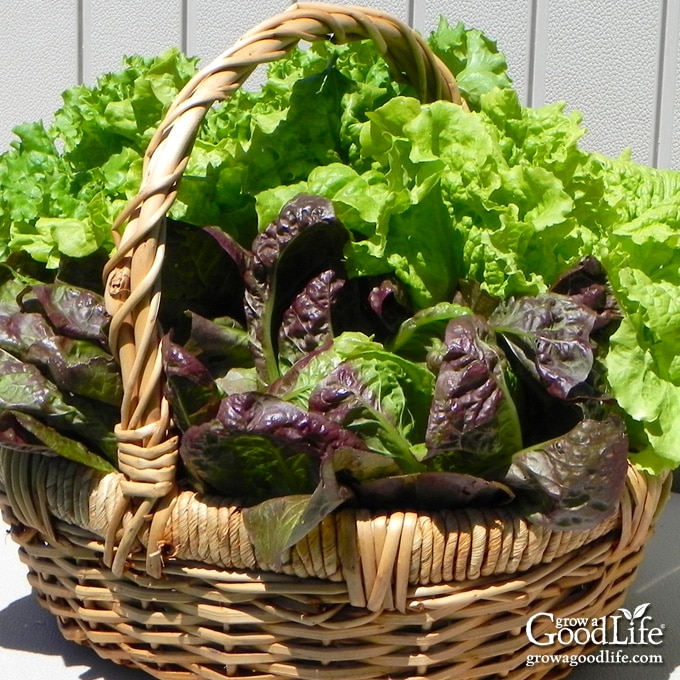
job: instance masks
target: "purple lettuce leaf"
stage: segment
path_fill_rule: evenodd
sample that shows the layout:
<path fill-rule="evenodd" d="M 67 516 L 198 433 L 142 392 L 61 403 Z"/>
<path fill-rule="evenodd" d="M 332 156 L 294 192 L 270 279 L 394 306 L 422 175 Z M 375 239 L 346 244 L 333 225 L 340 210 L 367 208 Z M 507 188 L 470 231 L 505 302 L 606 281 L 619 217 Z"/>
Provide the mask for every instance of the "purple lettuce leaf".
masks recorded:
<path fill-rule="evenodd" d="M 55 384 L 45 377 L 37 366 L 22 361 L 4 350 L 0 349 L 0 411 L 15 411 L 34 416 L 59 431 L 72 433 L 110 461 L 115 461 L 117 446 L 113 430 L 118 414 L 116 408 L 75 395 L 63 394 Z"/>
<path fill-rule="evenodd" d="M 41 313 L 47 320 L 57 334 L 76 339 L 92 340 L 106 347 L 107 343 L 106 328 L 110 319 L 104 305 L 103 297 L 89 290 L 59 283 L 33 285 L 26 289 L 19 298 L 22 309 L 26 311 L 35 311 Z"/>
<path fill-rule="evenodd" d="M 55 333 L 43 316 L 37 313 L 17 312 L 0 316 L 0 348 L 20 358 L 33 344 L 49 343 L 56 337 Z"/>
<path fill-rule="evenodd" d="M 122 401 L 123 391 L 120 369 L 112 356 L 90 341 L 80 340 L 62 336 L 57 336 L 48 342 L 32 344 L 21 357 L 25 360 L 45 368 L 51 378 L 61 390 L 103 403 L 118 407 Z"/>
<path fill-rule="evenodd" d="M 203 227 L 204 232 L 211 236 L 220 249 L 229 256 L 236 267 L 241 276 L 245 273 L 249 263 L 250 253 L 244 248 L 230 235 L 218 227 L 209 227 Z"/>
<path fill-rule="evenodd" d="M 217 417 L 230 431 L 261 434 L 273 437 L 290 446 L 317 456 L 341 448 L 366 449 L 361 439 L 336 423 L 317 413 L 308 412 L 288 402 L 264 393 L 252 392 L 231 395 L 222 400 Z"/>
<path fill-rule="evenodd" d="M 18 312 L 8 316 L 0 316 L 0 347 L 16 356 L 23 361 L 41 367 L 61 390 L 116 406 L 120 404 L 122 397 L 122 382 L 119 368 L 110 353 L 94 341 L 57 335 L 49 324 L 40 314 Z"/>
<path fill-rule="evenodd" d="M 453 469 L 459 472 L 487 475 L 506 467 L 511 455 L 522 448 L 522 434 L 517 410 L 506 379 L 509 368 L 502 352 L 495 342 L 494 332 L 481 316 L 469 315 L 450 320 L 445 335 L 445 350 L 437 377 L 425 440 L 429 459 L 445 454 Z"/>
<path fill-rule="evenodd" d="M 453 298 L 453 302 L 461 306 L 469 308 L 473 313 L 488 319 L 501 302 L 502 299 L 491 294 L 482 287 L 480 282 L 474 279 L 461 279 L 458 283 L 458 287 Z"/>
<path fill-rule="evenodd" d="M 300 195 L 285 205 L 277 219 L 255 238 L 252 247 L 252 257 L 245 275 L 245 310 L 255 364 L 265 385 L 274 381 L 282 374 L 278 356 L 280 331 L 286 312 L 311 279 L 324 271 L 333 270 L 338 278 L 344 277 L 342 265 L 343 248 L 348 239 L 348 232 L 335 216 L 331 202 L 325 199 L 306 195 Z M 319 296 L 307 295 L 314 308 L 303 313 L 293 310 L 286 319 L 289 324 L 295 319 L 299 330 L 322 345 L 325 334 L 308 330 L 302 316 L 314 320 L 315 327 L 320 327 L 317 315 L 324 307 L 318 304 Z M 332 297 L 330 288 L 321 286 L 326 292 L 325 299 L 330 301 Z M 288 339 L 293 335 L 290 330 L 287 334 Z"/>
<path fill-rule="evenodd" d="M 193 312 L 188 312 L 190 323 L 189 337 L 184 344 L 185 348 L 199 358 L 203 364 L 208 367 L 213 375 L 223 375 L 228 368 L 237 367 L 243 368 L 252 367 L 253 363 L 247 332 L 240 323 L 230 317 L 223 317 L 212 319 L 208 319 Z"/>
<path fill-rule="evenodd" d="M 57 454 L 51 447 L 40 441 L 24 428 L 19 423 L 16 417 L 16 412 L 9 410 L 0 412 L 0 448 L 6 449 L 11 451 L 35 453 L 47 456 L 56 456 Z"/>
<path fill-rule="evenodd" d="M 421 443 L 432 393 L 432 376 L 429 371 L 385 351 L 376 350 L 369 352 L 363 352 L 355 358 L 342 362 L 321 380 L 309 398 L 309 411 L 320 413 L 355 433 L 362 439 L 369 450 L 393 458 L 402 472 L 414 472 L 423 468 L 414 454 L 413 444 Z"/>
<path fill-rule="evenodd" d="M 65 402 L 59 390 L 54 383 L 48 380 L 36 366 L 22 361 L 0 348 L 0 410 L 17 410 L 31 414 L 49 416 L 70 416 L 73 412 L 73 408 Z"/>
<path fill-rule="evenodd" d="M 322 457 L 340 448 L 365 449 L 361 440 L 349 431 L 318 414 L 310 413 L 271 395 L 255 392 L 232 394 L 223 399 L 216 418 L 202 424 L 190 427 L 182 437 L 180 453 L 188 474 L 197 488 L 215 490 L 226 496 L 236 498 L 245 504 L 252 504 L 279 495 L 310 493 L 318 481 L 319 467 Z"/>
<path fill-rule="evenodd" d="M 509 468 L 502 481 L 516 492 L 530 520 L 554 529 L 574 528 L 589 529 L 603 521 L 617 509 L 625 484 L 628 461 L 628 442 L 623 422 L 617 417 L 612 416 L 602 421 L 585 419 L 566 434 L 516 453 Z"/>
<path fill-rule="evenodd" d="M 385 278 L 374 285 L 368 293 L 368 303 L 370 308 L 384 328 L 385 334 L 393 335 L 405 319 L 409 317 L 410 304 L 405 286 L 399 281 L 393 278 Z M 382 334 L 378 333 L 377 336 L 380 340 Z"/>
<path fill-rule="evenodd" d="M 283 313 L 278 334 L 278 358 L 280 366 L 284 363 L 289 366 L 324 344 L 333 334 L 331 315 L 339 294 L 345 283 L 345 278 L 335 269 L 327 269 L 312 277 L 295 297 L 292 303 Z"/>
<path fill-rule="evenodd" d="M 598 259 L 593 256 L 587 256 L 576 265 L 565 272 L 555 281 L 551 288 L 551 292 L 569 296 L 597 313 L 594 328 L 595 332 L 607 326 L 611 330 L 622 318 L 620 309 L 610 286 L 606 272 Z"/>
<path fill-rule="evenodd" d="M 216 416 L 220 405 L 222 396 L 211 374 L 201 361 L 184 347 L 173 342 L 167 334 L 161 341 L 161 349 L 164 373 L 166 378 L 164 387 L 166 396 L 172 408 L 173 419 L 181 430 L 185 431 L 190 427 L 210 420 Z"/>
<path fill-rule="evenodd" d="M 474 507 L 492 507 L 512 502 L 514 493 L 504 484 L 470 475 L 451 472 L 434 471 L 402 475 L 391 476 L 365 482 L 352 487 L 360 506 L 378 510 L 397 509 L 407 509 L 428 511 Z"/>
<path fill-rule="evenodd" d="M 66 436 L 32 416 L 17 411 L 4 411 L 0 416 L 0 447 L 19 452 L 32 453 L 49 456 L 60 456 L 72 461 L 85 465 L 105 473 L 114 472 L 115 468 L 103 458 L 90 450 L 82 443 Z"/>
<path fill-rule="evenodd" d="M 398 467 L 384 456 L 350 448 L 339 448 L 324 455 L 320 461 L 319 482 L 311 494 L 271 498 L 243 510 L 244 524 L 257 553 L 270 564 L 275 565 L 279 563 L 284 552 L 301 540 L 332 512 L 355 497 L 352 486 L 399 472 Z"/>
<path fill-rule="evenodd" d="M 593 368 L 594 358 L 591 336 L 597 316 L 594 311 L 572 298 L 554 293 L 507 300 L 496 309 L 489 320 L 490 324 L 505 341 L 509 352 L 527 372 L 542 384 L 550 395 L 566 400 L 576 388 L 585 385 Z"/>
<path fill-rule="evenodd" d="M 218 230 L 201 228 L 181 222 L 167 219 L 166 249 L 162 272 L 162 284 L 163 294 L 161 299 L 160 320 L 165 331 L 174 330 L 174 337 L 181 342 L 189 331 L 187 312 L 192 311 L 206 318 L 229 316 L 240 322 L 245 322 L 243 307 L 243 270 L 247 252 L 225 234 L 221 234 Z"/>

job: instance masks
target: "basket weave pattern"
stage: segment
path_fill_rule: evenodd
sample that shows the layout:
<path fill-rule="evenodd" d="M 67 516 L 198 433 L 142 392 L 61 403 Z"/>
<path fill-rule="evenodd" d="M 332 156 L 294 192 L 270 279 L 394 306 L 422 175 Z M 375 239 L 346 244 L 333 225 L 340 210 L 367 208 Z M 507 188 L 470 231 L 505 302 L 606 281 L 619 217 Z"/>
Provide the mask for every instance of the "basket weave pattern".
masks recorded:
<path fill-rule="evenodd" d="M 299 3 L 252 30 L 189 82 L 174 102 L 146 152 L 142 189 L 114 225 L 116 251 L 104 271 L 107 310 L 111 313 L 110 344 L 121 365 L 124 393 L 118 436 L 120 473 L 101 475 L 64 460 L 0 450 L 0 505 L 29 571 L 29 579 L 41 603 L 56 616 L 65 638 L 92 646 L 101 656 L 142 669 L 161 680 L 248 678 L 370 679 L 375 678 L 449 680 L 499 676 L 518 678 L 561 677 L 570 669 L 525 666 L 526 655 L 554 650 L 532 649 L 523 629 L 531 614 L 547 610 L 558 616 L 602 617 L 622 604 L 669 486 L 667 479 L 646 477 L 631 467 L 618 514 L 592 530 L 554 532 L 535 526 L 507 509 L 376 513 L 352 509 L 336 511 L 274 565 L 265 563 L 249 541 L 238 508 L 224 499 L 199 497 L 176 486 L 177 438 L 163 390 L 158 316 L 165 221 L 206 109 L 238 89 L 257 66 L 280 58 L 300 41 L 372 39 L 396 75 L 414 84 L 424 102 L 443 98 L 464 106 L 453 77 L 415 32 L 381 11 L 315 3 Z"/>
<path fill-rule="evenodd" d="M 406 512 L 369 518 L 344 512 L 324 524 L 319 534 L 293 548 L 280 573 L 263 571 L 239 523 L 224 520 L 234 510 L 184 493 L 169 524 L 181 541 L 159 580 L 146 574 L 144 555 L 130 557 L 120 577 L 103 564 L 103 532 L 121 489 L 118 475 L 101 476 L 67 462 L 4 451 L 0 455 L 0 503 L 41 604 L 55 615 L 65 638 L 93 647 L 104 658 L 140 668 L 161 680 L 248 678 L 376 678 L 448 680 L 488 677 L 535 678 L 565 676 L 571 668 L 524 665 L 527 655 L 565 651 L 531 645 L 523 629 L 532 614 L 551 611 L 557 617 L 601 617 L 614 613 L 622 604 L 644 554 L 644 546 L 668 489 L 668 480 L 648 478 L 631 468 L 618 516 L 594 532 L 550 532 L 532 535 L 520 518 L 501 513 L 445 512 L 413 519 L 411 533 L 404 530 Z M 486 572 L 493 554 L 501 556 L 504 573 L 468 575 L 459 566 Z M 400 531 L 395 560 L 389 538 L 391 525 Z M 222 525 L 221 542 L 210 531 L 217 523 Z M 233 563 L 232 568 L 210 564 L 211 560 Z M 585 650 L 575 645 L 568 652 L 578 654 Z"/>

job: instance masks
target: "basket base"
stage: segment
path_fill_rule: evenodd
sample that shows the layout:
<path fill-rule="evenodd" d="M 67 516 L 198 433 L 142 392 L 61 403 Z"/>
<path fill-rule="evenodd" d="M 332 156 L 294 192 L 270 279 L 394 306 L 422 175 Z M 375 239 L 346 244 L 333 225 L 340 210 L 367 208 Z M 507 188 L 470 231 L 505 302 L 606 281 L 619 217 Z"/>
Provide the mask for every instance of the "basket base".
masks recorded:
<path fill-rule="evenodd" d="M 29 572 L 28 579 L 41 604 L 56 617 L 63 636 L 118 664 L 139 669 L 160 680 L 232 679 L 271 680 L 290 677 L 313 680 L 450 680 L 480 678 L 564 678 L 574 669 L 568 666 L 526 665 L 526 655 L 565 651 L 533 646 L 526 636 L 526 621 L 537 612 L 552 612 L 557 616 L 601 617 L 614 613 L 623 603 L 643 556 L 643 550 L 622 551 L 615 532 L 569 555 L 511 577 L 414 587 L 410 591 L 406 612 L 370 612 L 350 605 L 345 585 L 272 574 L 221 571 L 190 563 L 171 564 L 164 579 L 154 581 L 145 574 L 143 561 L 131 561 L 123 577 L 115 577 L 100 561 L 103 545 L 99 539 L 71 526 L 58 524 L 58 544 L 50 543 L 46 536 L 17 522 L 5 508 L 5 515 Z M 583 646 L 571 646 L 569 654 L 589 653 Z"/>

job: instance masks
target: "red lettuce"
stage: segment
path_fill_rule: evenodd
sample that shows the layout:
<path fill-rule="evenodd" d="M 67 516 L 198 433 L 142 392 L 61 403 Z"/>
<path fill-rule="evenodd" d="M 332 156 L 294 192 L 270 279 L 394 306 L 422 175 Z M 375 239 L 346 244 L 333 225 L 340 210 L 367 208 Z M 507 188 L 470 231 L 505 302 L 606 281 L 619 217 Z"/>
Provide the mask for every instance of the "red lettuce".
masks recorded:
<path fill-rule="evenodd" d="M 291 338 L 293 334 L 280 331 L 285 317 L 287 325 L 298 324 L 295 336 L 306 335 L 303 345 L 308 352 L 321 344 L 330 331 L 329 319 L 330 307 L 338 289 L 333 280 L 343 278 L 342 256 L 343 248 L 349 237 L 348 232 L 335 216 L 331 202 L 324 199 L 306 195 L 300 195 L 284 207 L 277 220 L 273 221 L 253 242 L 250 265 L 245 274 L 245 292 L 246 314 L 256 367 L 266 385 L 280 377 L 279 343 Z M 310 286 L 304 293 L 305 301 L 299 301 L 296 309 L 296 298 L 314 278 L 317 285 Z M 315 279 L 323 272 L 330 272 L 323 278 Z"/>
<path fill-rule="evenodd" d="M 491 474 L 498 469 L 504 469 L 513 453 L 522 448 L 522 433 L 517 410 L 506 379 L 509 369 L 504 355 L 496 343 L 494 332 L 481 316 L 467 315 L 452 319 L 447 326 L 444 339 L 445 347 L 436 382 L 425 440 L 429 459 L 445 454 L 456 471 Z"/>
<path fill-rule="evenodd" d="M 596 312 L 571 297 L 549 293 L 533 297 L 523 297 L 506 301 L 495 309 L 489 320 L 496 332 L 504 338 L 511 356 L 515 358 L 521 366 L 539 381 L 551 395 L 565 400 L 572 392 L 587 381 L 593 367 L 594 357 L 591 337 L 597 318 Z"/>
<path fill-rule="evenodd" d="M 353 433 L 319 414 L 310 413 L 276 397 L 258 392 L 248 392 L 230 395 L 223 399 L 215 418 L 187 429 L 181 440 L 180 453 L 189 476 L 199 488 L 217 491 L 228 497 L 235 497 L 248 505 L 273 496 L 311 492 L 318 481 L 318 471 L 321 458 L 341 448 L 365 449 L 364 443 Z"/>
<path fill-rule="evenodd" d="M 526 515 L 530 520 L 555 529 L 570 528 L 588 529 L 603 521 L 617 509 L 626 480 L 628 453 L 628 442 L 623 422 L 617 417 L 611 416 L 601 421 L 586 419 L 580 422 L 570 431 L 563 435 L 515 454 L 503 481 L 518 492 Z"/>

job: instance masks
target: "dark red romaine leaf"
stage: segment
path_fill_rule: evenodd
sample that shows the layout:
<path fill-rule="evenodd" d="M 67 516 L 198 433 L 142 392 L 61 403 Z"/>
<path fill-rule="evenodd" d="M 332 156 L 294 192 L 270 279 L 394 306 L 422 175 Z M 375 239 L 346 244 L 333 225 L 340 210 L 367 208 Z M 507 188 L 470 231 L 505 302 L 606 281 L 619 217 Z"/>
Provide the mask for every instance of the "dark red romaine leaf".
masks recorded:
<path fill-rule="evenodd" d="M 284 360 L 290 367 L 298 360 L 322 346 L 325 340 L 332 337 L 333 332 L 331 316 L 333 307 L 345 282 L 345 278 L 334 269 L 327 269 L 312 277 L 284 312 L 282 317 L 278 335 L 278 352 L 280 365 Z"/>
<path fill-rule="evenodd" d="M 398 473 L 398 469 L 391 460 L 381 455 L 345 448 L 341 448 L 323 456 L 320 464 L 319 481 L 312 494 L 281 496 L 269 499 L 243 510 L 244 525 L 257 553 L 270 564 L 277 564 L 285 550 L 291 547 L 301 540 L 331 513 L 355 495 L 346 482 L 349 478 L 355 483 L 360 480 L 367 480 L 386 475 Z"/>
<path fill-rule="evenodd" d="M 250 350 L 250 343 L 247 331 L 240 324 L 230 317 L 224 317 L 213 319 L 207 319 L 193 312 L 189 312 L 190 325 L 189 336 L 184 344 L 185 348 L 197 357 L 211 373 L 215 377 L 223 377 L 231 368 L 249 368 L 253 366 L 253 360 Z"/>
<path fill-rule="evenodd" d="M 596 312 L 597 316 L 594 328 L 598 330 L 621 320 L 621 313 L 616 299 L 611 290 L 606 272 L 598 259 L 593 256 L 587 256 L 576 265 L 562 274 L 551 287 L 551 291 L 571 297 Z"/>
<path fill-rule="evenodd" d="M 286 312 L 313 278 L 322 272 L 332 270 L 339 279 L 344 277 L 342 262 L 344 246 L 348 239 L 348 232 L 336 218 L 330 201 L 316 196 L 300 195 L 284 206 L 278 218 L 254 239 L 252 250 L 252 257 L 244 276 L 246 317 L 256 366 L 262 380 L 267 384 L 277 379 L 281 373 L 278 356 L 280 331 Z M 324 339 L 304 326 L 301 316 L 293 311 L 287 318 L 288 323 L 295 319 L 298 325 L 298 331 L 315 338 L 320 345 Z M 312 295 L 308 295 L 308 300 L 319 301 Z M 292 337 L 292 331 L 288 331 L 287 338 Z M 318 304 L 314 312 L 322 309 Z"/>
<path fill-rule="evenodd" d="M 180 454 L 189 475 L 198 488 L 215 490 L 227 496 L 239 498 L 250 504 L 278 495 L 310 493 L 317 483 L 321 458 L 340 448 L 365 449 L 362 441 L 352 433 L 319 414 L 309 413 L 274 396 L 255 392 L 232 394 L 223 399 L 216 418 L 200 425 L 190 427 L 183 435 L 180 448 Z"/>
<path fill-rule="evenodd" d="M 347 447 L 357 449 L 366 449 L 361 439 L 336 423 L 317 413 L 308 412 L 290 403 L 268 394 L 252 392 L 231 395 L 222 400 L 217 417 L 229 432 L 243 432 L 260 434 L 274 437 L 287 445 L 312 454 L 320 455 L 339 448 Z"/>
<path fill-rule="evenodd" d="M 547 293 L 539 296 L 511 299 L 498 306 L 489 320 L 490 325 L 506 341 L 509 351 L 523 367 L 543 385 L 550 395 L 566 400 L 574 388 L 586 383 L 593 367 L 594 358 L 591 337 L 597 316 L 594 311 L 572 298 L 554 293 Z"/>
<path fill-rule="evenodd" d="M 177 341 L 183 341 L 189 325 L 187 312 L 192 311 L 207 318 L 228 316 L 245 323 L 243 307 L 243 290 L 242 271 L 248 255 L 246 251 L 225 234 L 221 234 L 218 230 L 201 228 L 181 222 L 167 219 L 166 247 L 162 273 L 162 291 L 160 317 L 161 323 L 166 331 L 174 330 L 174 336 Z"/>
<path fill-rule="evenodd" d="M 271 435 L 228 430 L 219 419 L 214 419 L 191 427 L 181 437 L 180 455 L 191 486 L 203 493 L 217 493 L 247 506 L 281 495 L 310 493 L 313 488 L 319 461 L 305 452 L 298 451 Z"/>
<path fill-rule="evenodd" d="M 376 509 L 409 509 L 429 511 L 445 509 L 456 509 L 470 507 L 492 507 L 508 503 L 515 497 L 512 491 L 504 484 L 469 475 L 451 472 L 423 472 L 413 474 L 392 476 L 366 482 L 355 486 L 353 490 L 361 507 Z"/>
<path fill-rule="evenodd" d="M 106 473 L 115 471 L 113 465 L 97 454 L 88 449 L 83 443 L 65 435 L 34 417 L 21 412 L 5 411 L 0 414 L 0 447 L 19 452 L 37 454 L 50 457 L 60 456 Z"/>
<path fill-rule="evenodd" d="M 216 416 L 221 402 L 221 394 L 211 374 L 201 361 L 184 347 L 171 341 L 170 336 L 164 336 L 161 343 L 163 366 L 166 379 L 164 388 L 166 396 L 172 408 L 174 420 L 182 431 L 186 431 L 189 427 L 208 421 Z"/>
<path fill-rule="evenodd" d="M 41 367 L 62 391 L 78 395 L 116 406 L 120 404 L 122 397 L 122 382 L 118 365 L 108 351 L 94 341 L 57 335 L 45 319 L 38 313 L 17 312 L 8 316 L 0 315 L 0 347 L 25 362 Z"/>
<path fill-rule="evenodd" d="M 596 526 L 617 509 L 624 487 L 627 473 L 628 443 L 624 423 L 617 417 L 611 416 L 604 421 L 584 419 L 566 434 L 515 454 L 503 481 L 522 496 L 527 515 L 531 520 L 554 529 L 574 528 L 586 529 Z"/>
<path fill-rule="evenodd" d="M 212 237 L 217 245 L 229 256 L 240 274 L 243 275 L 248 265 L 250 253 L 245 249 L 230 235 L 221 229 L 214 227 L 204 227 L 203 231 Z"/>
<path fill-rule="evenodd" d="M 0 348 L 0 412 L 12 410 L 32 415 L 43 420 L 49 425 L 60 431 L 74 433 L 103 455 L 109 460 L 116 460 L 116 442 L 113 433 L 113 427 L 119 415 L 118 409 L 105 404 L 60 391 L 55 384 L 46 378 L 37 366 L 20 360 L 4 350 Z"/>
<path fill-rule="evenodd" d="M 103 298 L 89 290 L 63 284 L 56 283 L 35 285 L 28 287 L 20 297 L 21 309 L 39 310 L 58 334 L 77 339 L 86 339 L 95 341 L 105 346 L 107 345 L 106 327 L 110 319 L 105 307 Z"/>
<path fill-rule="evenodd" d="M 393 458 L 403 473 L 420 471 L 424 468 L 414 453 L 414 446 L 423 442 L 434 385 L 434 376 L 425 367 L 388 352 L 379 344 L 369 342 L 363 349 L 355 351 L 354 355 L 335 366 L 326 374 L 318 376 L 318 382 L 309 398 L 308 407 L 310 411 L 318 412 L 356 433 L 371 451 Z"/>
<path fill-rule="evenodd" d="M 438 373 L 425 439 L 428 451 L 427 459 L 444 453 L 455 454 L 449 457 L 456 471 L 476 474 L 484 471 L 487 475 L 506 466 L 511 455 L 522 448 L 522 435 L 516 407 L 506 382 L 507 363 L 501 349 L 496 345 L 494 332 L 481 316 L 467 315 L 453 319 L 448 323 L 445 334 L 445 350 Z"/>
<path fill-rule="evenodd" d="M 458 289 L 454 295 L 453 302 L 459 305 L 470 308 L 474 313 L 488 319 L 502 300 L 498 297 L 491 294 L 483 288 L 479 282 L 473 279 L 461 279 L 458 283 Z"/>
<path fill-rule="evenodd" d="M 98 345 L 86 340 L 80 340 L 62 336 L 55 336 L 48 341 L 33 344 L 21 355 L 24 360 L 44 368 L 57 386 L 65 393 L 71 393 L 116 407 L 120 406 L 123 395 L 122 380 L 119 366 L 112 356 Z"/>
<path fill-rule="evenodd" d="M 43 316 L 37 313 L 17 312 L 0 316 L 0 348 L 20 358 L 32 344 L 49 342 L 55 337 L 55 333 Z"/>
<path fill-rule="evenodd" d="M 384 327 L 386 332 L 391 334 L 397 331 L 402 322 L 409 316 L 410 305 L 408 299 L 408 295 L 403 284 L 394 278 L 386 278 L 374 284 L 368 295 L 369 307 Z"/>
<path fill-rule="evenodd" d="M 374 370 L 362 372 L 361 362 L 353 362 L 345 361 L 332 370 L 319 384 L 309 398 L 309 410 L 322 414 L 359 435 L 371 450 L 394 459 L 402 473 L 420 468 L 412 453 L 410 443 L 400 423 L 402 413 L 407 406 L 405 398 L 397 399 L 391 398 L 390 392 L 399 386 L 389 375 L 381 382 L 379 374 Z M 394 412 L 389 409 L 390 405 L 395 407 Z M 385 404 L 381 403 L 381 398 L 385 398 Z"/>

